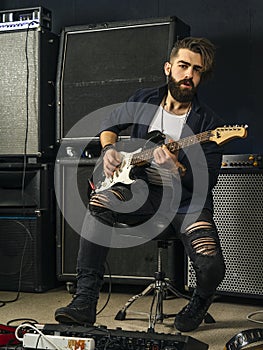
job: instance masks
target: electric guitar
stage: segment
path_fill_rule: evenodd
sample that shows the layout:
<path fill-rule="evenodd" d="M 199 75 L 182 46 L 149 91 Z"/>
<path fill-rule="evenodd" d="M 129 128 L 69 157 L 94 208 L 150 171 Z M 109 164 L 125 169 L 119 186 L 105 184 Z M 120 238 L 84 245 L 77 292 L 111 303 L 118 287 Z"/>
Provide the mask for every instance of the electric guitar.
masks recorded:
<path fill-rule="evenodd" d="M 112 177 L 104 177 L 95 187 L 95 192 L 97 193 L 108 189 L 117 183 L 130 184 L 135 181 L 130 176 L 131 169 L 136 166 L 141 166 L 150 162 L 153 158 L 153 151 L 160 145 L 144 150 L 140 148 L 133 152 L 120 152 L 122 159 L 121 163 L 115 171 Z M 198 134 L 189 136 L 180 140 L 167 143 L 166 146 L 171 153 L 175 153 L 181 149 L 185 148 L 198 143 L 203 143 L 211 141 L 221 145 L 236 138 L 245 138 L 247 135 L 247 125 L 245 126 L 229 126 L 219 127 L 213 130 L 206 131 Z M 159 132 L 164 138 L 166 137 Z"/>

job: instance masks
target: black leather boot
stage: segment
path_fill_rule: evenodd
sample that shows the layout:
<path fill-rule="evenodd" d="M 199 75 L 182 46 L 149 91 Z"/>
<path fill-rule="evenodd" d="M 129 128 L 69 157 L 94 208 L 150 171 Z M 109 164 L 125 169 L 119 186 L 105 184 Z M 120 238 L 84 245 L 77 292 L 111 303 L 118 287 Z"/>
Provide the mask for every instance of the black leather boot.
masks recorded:
<path fill-rule="evenodd" d="M 193 296 L 187 305 L 176 315 L 174 324 L 177 330 L 183 332 L 187 332 L 192 331 L 198 328 L 198 327 L 202 322 L 213 300 L 213 296 L 206 299 L 202 298 L 194 292 Z"/>
<path fill-rule="evenodd" d="M 97 301 L 88 299 L 82 295 L 76 295 L 70 303 L 65 307 L 58 308 L 55 312 L 55 320 L 60 323 L 70 324 L 89 325 L 93 325 L 96 320 L 96 311 Z"/>

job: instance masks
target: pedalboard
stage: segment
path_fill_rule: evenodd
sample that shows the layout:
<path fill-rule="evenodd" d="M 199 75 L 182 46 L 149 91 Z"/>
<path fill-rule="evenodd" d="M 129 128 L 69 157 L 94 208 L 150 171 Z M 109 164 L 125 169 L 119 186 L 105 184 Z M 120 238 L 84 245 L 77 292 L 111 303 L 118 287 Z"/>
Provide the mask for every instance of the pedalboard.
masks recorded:
<path fill-rule="evenodd" d="M 208 345 L 189 336 L 185 336 L 180 333 L 176 334 L 169 334 L 152 332 L 122 330 L 121 328 L 109 329 L 105 326 L 95 327 L 96 326 L 87 327 L 71 325 L 55 324 L 47 324 L 39 328 L 44 335 L 55 336 L 56 342 L 57 342 L 59 338 L 66 339 L 65 343 L 71 339 L 79 340 L 84 339 L 87 341 L 93 339 L 95 343 L 95 349 L 124 350 L 193 350 L 208 350 Z M 87 345 L 89 346 L 93 346 L 92 340 Z M 94 348 L 91 347 L 84 350 L 91 350 Z M 53 350 L 55 348 L 45 348 L 43 349 L 49 349 Z M 36 333 L 34 341 L 38 335 Z M 65 348 L 62 345 L 61 348 Z"/>

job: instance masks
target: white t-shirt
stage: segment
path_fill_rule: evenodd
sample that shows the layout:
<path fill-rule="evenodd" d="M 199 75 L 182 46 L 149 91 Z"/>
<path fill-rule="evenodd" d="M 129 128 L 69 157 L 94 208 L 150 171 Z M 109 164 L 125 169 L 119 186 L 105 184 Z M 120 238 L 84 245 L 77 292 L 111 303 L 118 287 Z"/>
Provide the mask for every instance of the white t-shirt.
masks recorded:
<path fill-rule="evenodd" d="M 186 122 L 188 112 L 182 115 L 178 115 L 171 113 L 170 113 L 165 110 L 160 106 L 157 111 L 149 127 L 148 131 L 158 130 L 165 134 L 166 136 L 166 140 L 171 139 L 175 140 L 173 141 L 177 141 L 180 139 L 183 127 Z"/>
<path fill-rule="evenodd" d="M 162 131 L 161 132 L 166 135 L 166 143 L 171 139 L 177 141 L 180 139 L 183 127 L 186 122 L 189 112 L 182 115 L 178 115 L 170 113 L 166 111 L 160 106 L 157 111 L 149 127 L 148 132 L 156 130 Z M 145 170 L 147 174 L 149 182 L 156 185 L 160 185 L 162 184 L 166 186 L 172 186 L 172 182 L 173 174 L 167 169 L 160 167 L 153 161 L 150 167 Z"/>

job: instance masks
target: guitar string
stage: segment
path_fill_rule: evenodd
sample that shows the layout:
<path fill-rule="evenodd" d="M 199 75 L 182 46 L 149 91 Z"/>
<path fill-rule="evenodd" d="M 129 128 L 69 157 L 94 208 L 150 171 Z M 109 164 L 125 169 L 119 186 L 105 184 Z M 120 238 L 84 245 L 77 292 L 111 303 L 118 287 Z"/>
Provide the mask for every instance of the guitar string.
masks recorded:
<path fill-rule="evenodd" d="M 208 141 L 211 134 L 211 130 L 209 130 L 196 135 L 192 135 L 180 140 L 176 142 L 172 142 L 167 144 L 169 148 L 169 146 L 176 145 L 177 147 L 172 151 L 175 151 L 194 144 L 199 142 L 203 142 Z M 134 154 L 132 158 L 131 164 L 134 165 L 143 161 L 145 161 L 150 160 L 153 156 L 153 152 L 158 146 L 151 148 L 143 151 L 137 154 Z"/>

